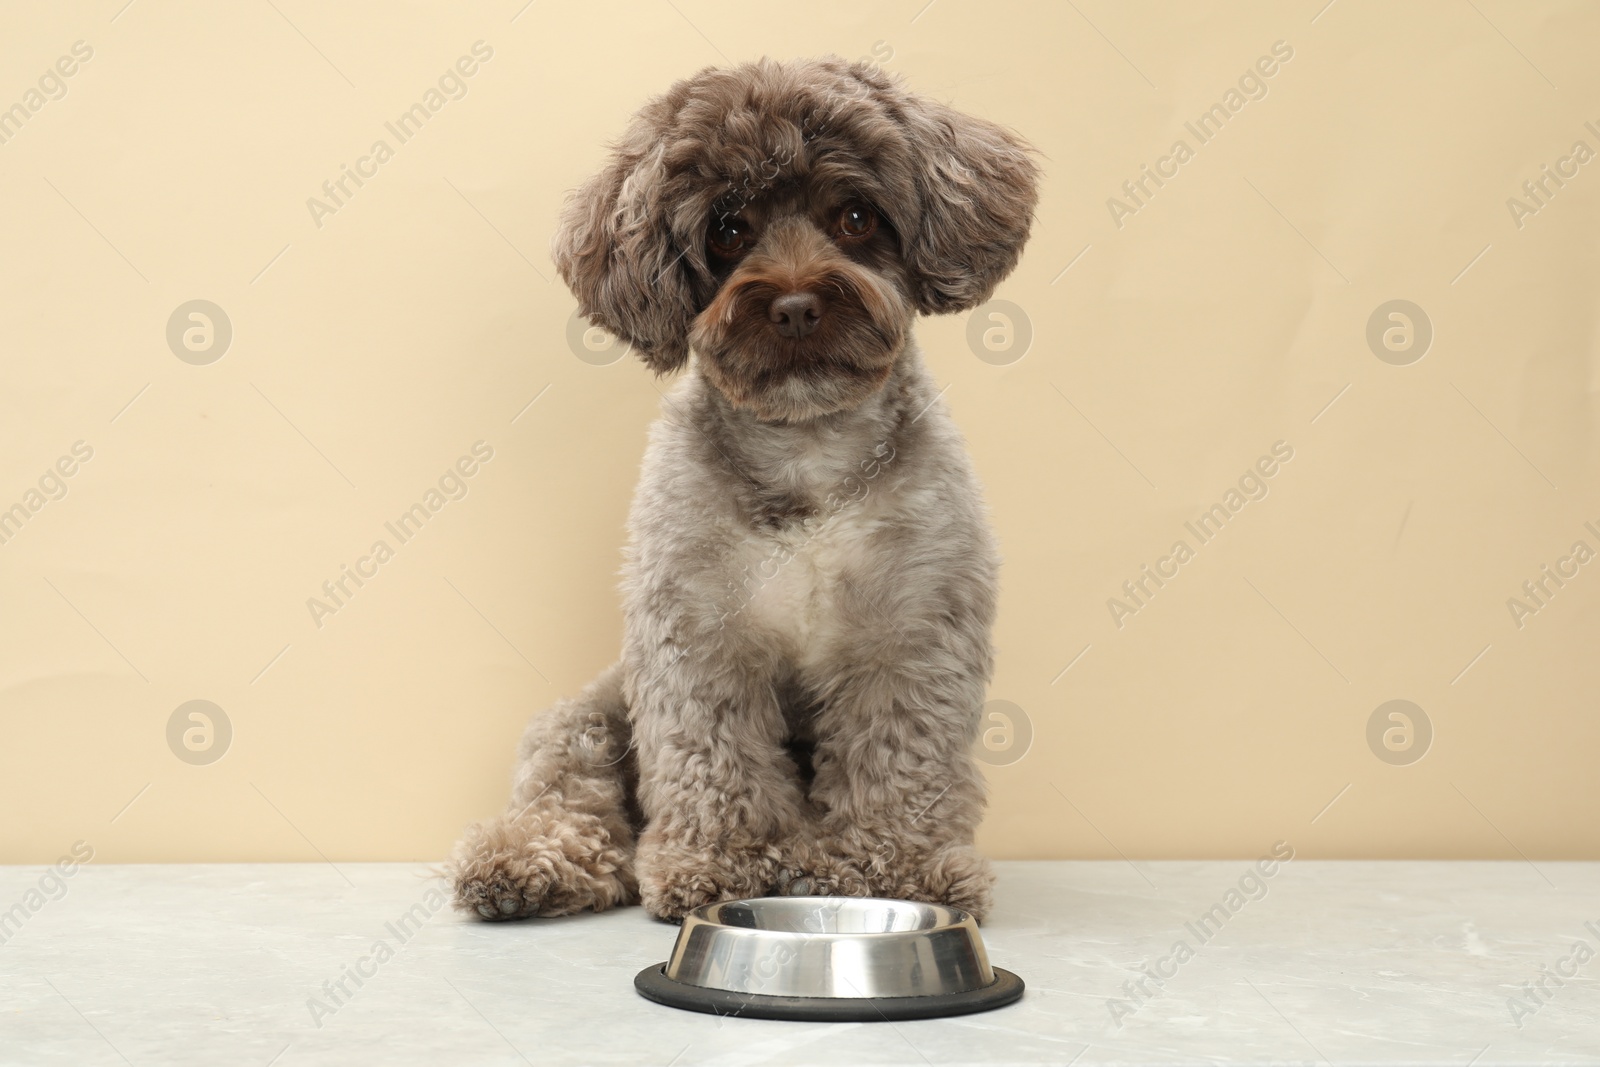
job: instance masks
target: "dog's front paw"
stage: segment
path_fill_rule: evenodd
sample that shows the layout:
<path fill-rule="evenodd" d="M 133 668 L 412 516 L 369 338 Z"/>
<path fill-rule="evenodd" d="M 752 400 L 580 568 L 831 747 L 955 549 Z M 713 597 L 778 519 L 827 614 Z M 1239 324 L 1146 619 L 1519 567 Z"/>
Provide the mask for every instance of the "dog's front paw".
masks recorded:
<path fill-rule="evenodd" d="M 619 848 L 594 827 L 566 826 L 554 828 L 526 819 L 501 819 L 472 828 L 458 845 L 446 871 L 457 908 L 490 921 L 571 914 L 588 909 L 599 911 L 632 901 L 636 892 L 626 849 Z"/>
<path fill-rule="evenodd" d="M 801 896 L 820 895 L 820 881 L 805 871 L 786 867 L 779 870 L 770 891 L 773 896 Z"/>
<path fill-rule="evenodd" d="M 651 916 L 677 923 L 692 909 L 717 901 L 762 896 L 778 881 L 779 860 L 775 850 L 765 847 L 742 849 L 718 848 L 692 848 L 664 843 L 655 845 L 641 844 L 638 865 L 641 902 Z"/>
<path fill-rule="evenodd" d="M 452 872 L 456 907 L 488 920 L 516 919 L 542 914 L 544 902 L 553 883 L 549 872 L 505 855 L 500 855 L 469 863 Z"/>
<path fill-rule="evenodd" d="M 935 852 L 905 879 L 908 898 L 947 905 L 968 912 L 981 924 L 992 908 L 995 877 L 989 862 L 971 845 L 951 844 L 944 846 Z"/>
<path fill-rule="evenodd" d="M 970 844 L 947 844 L 930 850 L 884 839 L 868 843 L 851 835 L 832 840 L 825 849 L 826 857 L 815 862 L 808 872 L 809 895 L 871 896 L 942 904 L 967 911 L 981 922 L 992 905 L 993 872 L 988 863 Z"/>
<path fill-rule="evenodd" d="M 783 862 L 769 890 L 773 896 L 871 896 L 866 876 L 860 863 L 844 856 L 832 839 L 812 831 L 793 835 L 782 843 Z"/>

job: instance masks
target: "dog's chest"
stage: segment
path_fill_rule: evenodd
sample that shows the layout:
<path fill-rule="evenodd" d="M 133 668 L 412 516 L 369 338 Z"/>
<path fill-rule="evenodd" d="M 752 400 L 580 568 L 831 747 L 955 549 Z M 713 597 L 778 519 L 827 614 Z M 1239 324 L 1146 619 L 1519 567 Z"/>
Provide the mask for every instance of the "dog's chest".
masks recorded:
<path fill-rule="evenodd" d="M 859 603 L 862 576 L 872 572 L 873 534 L 880 522 L 866 503 L 857 501 L 815 517 L 812 522 L 754 531 L 739 551 L 735 589 L 735 618 L 785 645 L 801 666 L 826 650 L 847 633 L 846 605 Z"/>

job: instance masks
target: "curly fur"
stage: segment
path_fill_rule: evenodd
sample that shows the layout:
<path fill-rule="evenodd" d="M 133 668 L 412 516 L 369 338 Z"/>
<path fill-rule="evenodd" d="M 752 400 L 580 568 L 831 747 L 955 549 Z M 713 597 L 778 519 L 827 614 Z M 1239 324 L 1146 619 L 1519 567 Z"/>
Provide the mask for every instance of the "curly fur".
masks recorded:
<path fill-rule="evenodd" d="M 984 805 L 984 782 L 970 754 L 991 666 L 998 558 L 973 470 L 910 334 L 915 315 L 976 307 L 1017 263 L 1032 221 L 1037 174 L 1026 144 L 1007 130 L 912 93 L 876 68 L 829 58 L 705 70 L 643 106 L 599 173 L 568 200 L 553 247 L 557 267 L 591 321 L 623 337 L 660 374 L 695 359 L 653 428 L 630 518 L 622 658 L 579 695 L 533 717 L 521 743 L 511 805 L 501 817 L 469 830 L 450 863 L 458 906 L 489 919 L 562 914 L 638 901 L 669 921 L 713 900 L 778 892 L 865 894 L 951 903 L 983 917 L 991 902 L 992 873 L 971 842 Z M 816 293 L 823 311 L 814 333 L 800 338 L 774 330 L 768 306 L 782 292 Z M 755 234 L 753 248 L 728 262 L 707 246 L 708 225 L 732 217 Z M 842 203 L 869 204 L 880 225 L 860 239 L 833 227 Z"/>

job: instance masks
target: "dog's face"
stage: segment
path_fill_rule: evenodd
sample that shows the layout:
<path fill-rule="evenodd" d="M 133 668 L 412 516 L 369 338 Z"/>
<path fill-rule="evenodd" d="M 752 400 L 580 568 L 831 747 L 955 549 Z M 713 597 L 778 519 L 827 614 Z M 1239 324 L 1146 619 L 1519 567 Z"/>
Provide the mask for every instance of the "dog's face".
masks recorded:
<path fill-rule="evenodd" d="M 640 110 L 608 166 L 570 199 L 552 247 L 558 267 L 590 320 L 627 340 L 648 364 L 663 373 L 681 366 L 693 346 L 701 373 L 733 404 L 764 420 L 799 421 L 854 407 L 882 387 L 904 347 L 915 313 L 965 310 L 982 302 L 1017 261 L 1031 222 L 1037 173 L 1021 140 L 999 127 L 909 93 L 873 67 L 830 59 L 706 70 Z"/>
<path fill-rule="evenodd" d="M 717 289 L 692 321 L 688 341 L 701 358 L 701 373 L 733 403 L 771 421 L 804 419 L 857 405 L 884 383 L 893 367 L 915 313 L 897 234 L 877 208 L 848 185 L 809 182 L 744 201 L 742 197 L 715 204 L 706 229 L 706 262 Z"/>

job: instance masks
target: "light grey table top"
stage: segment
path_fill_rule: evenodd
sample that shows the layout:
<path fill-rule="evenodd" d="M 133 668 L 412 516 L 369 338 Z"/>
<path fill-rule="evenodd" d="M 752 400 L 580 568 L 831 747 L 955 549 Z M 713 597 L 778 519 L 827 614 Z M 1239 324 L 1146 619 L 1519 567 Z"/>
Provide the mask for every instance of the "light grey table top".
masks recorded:
<path fill-rule="evenodd" d="M 1020 1004 L 985 1015 L 892 1024 L 803 1024 L 698 1015 L 649 1004 L 632 991 L 634 973 L 666 957 L 676 928 L 650 921 L 636 908 L 563 919 L 485 925 L 455 915 L 422 864 L 86 866 L 58 884 L 42 868 L 0 867 L 0 1064 L 227 1064 L 290 1067 L 313 1064 L 725 1064 L 729 1065 L 1314 1063 L 1349 1064 L 1600 1064 L 1600 864 L 1290 861 L 1261 878 L 1252 861 L 1131 863 L 1101 862 L 1002 863 L 997 910 L 984 930 L 992 961 L 1024 976 L 1029 990 Z"/>

